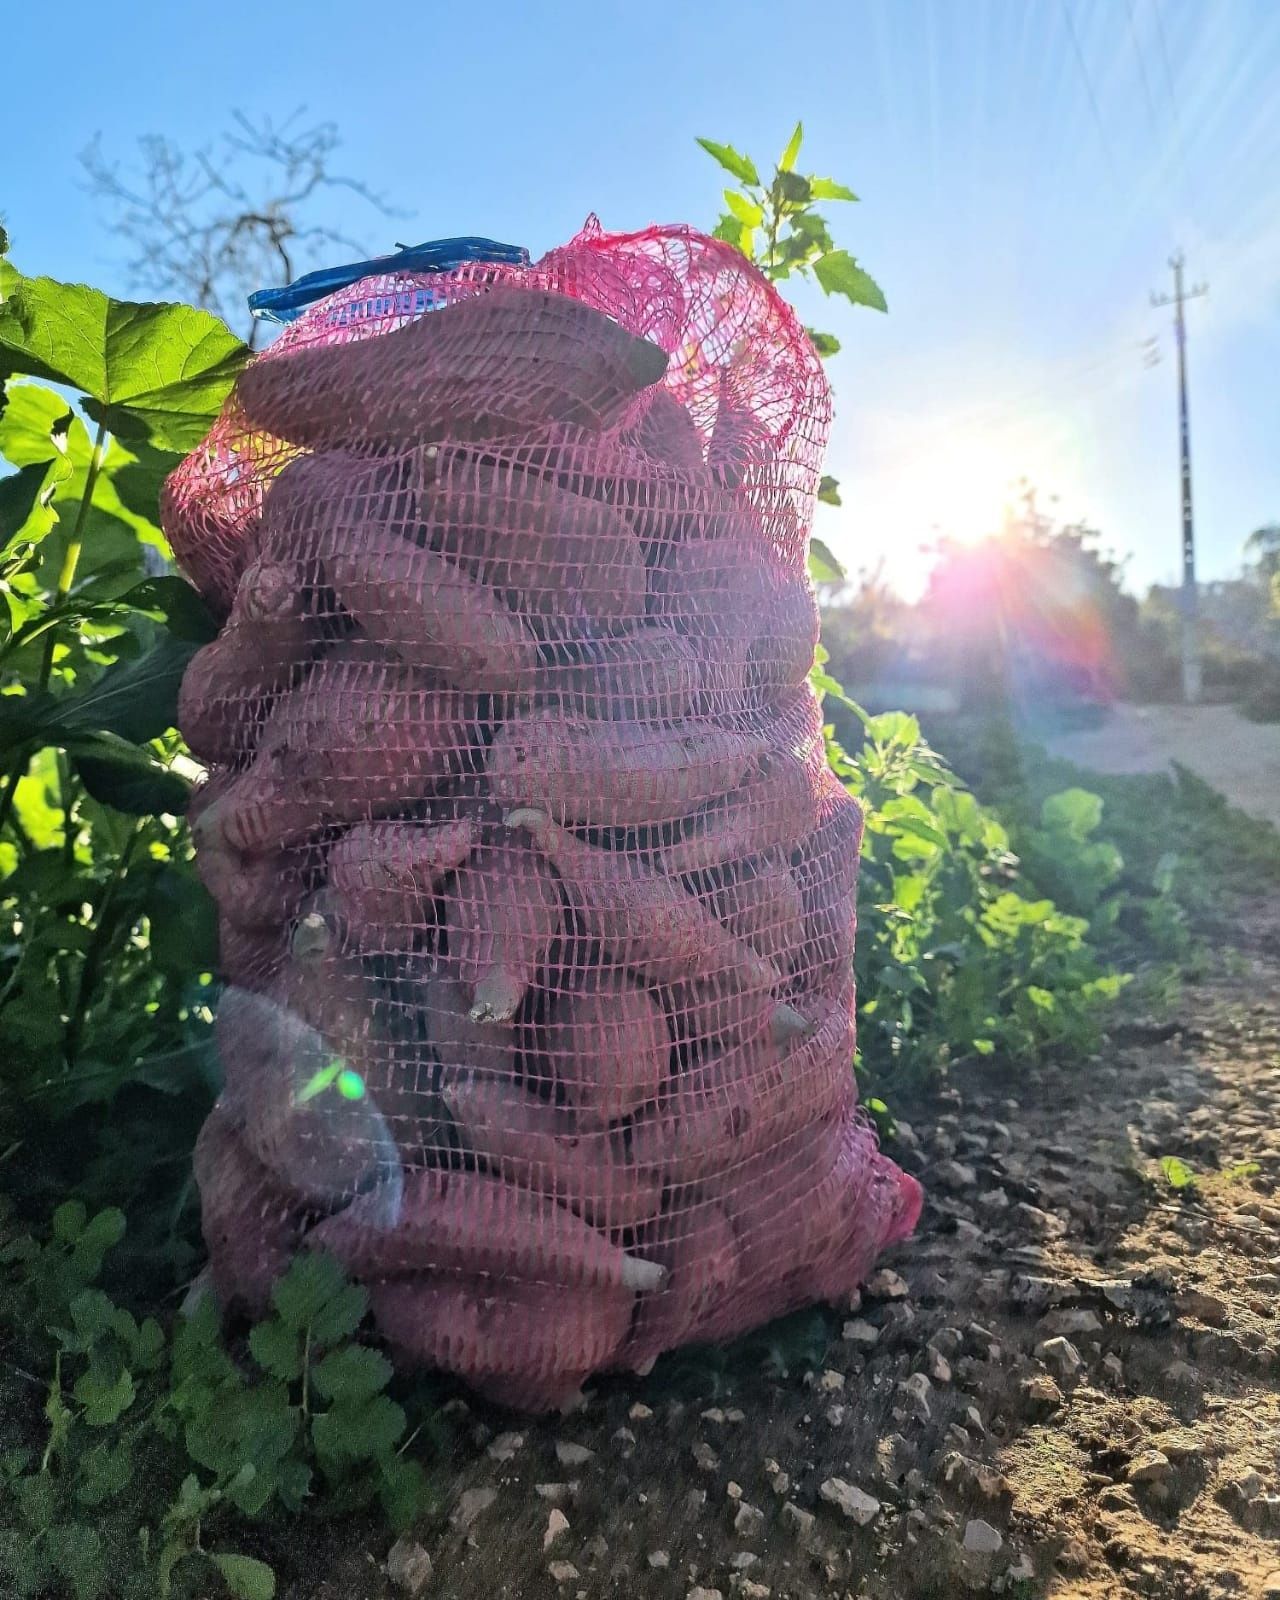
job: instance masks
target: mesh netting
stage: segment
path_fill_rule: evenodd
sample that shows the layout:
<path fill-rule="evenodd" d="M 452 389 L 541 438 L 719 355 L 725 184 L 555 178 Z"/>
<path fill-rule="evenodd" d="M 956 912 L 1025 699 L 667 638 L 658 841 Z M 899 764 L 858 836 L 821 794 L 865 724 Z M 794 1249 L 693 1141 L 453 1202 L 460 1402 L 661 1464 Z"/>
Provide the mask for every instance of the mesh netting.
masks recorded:
<path fill-rule="evenodd" d="M 224 989 L 216 1026 L 226 1086 L 196 1151 L 206 1237 L 219 1296 L 257 1312 L 295 1251 L 323 1245 L 369 1288 L 376 1325 L 400 1358 L 454 1371 L 493 1399 L 531 1409 L 555 1406 L 596 1369 L 646 1369 L 660 1352 L 687 1341 L 727 1337 L 793 1307 L 853 1290 L 883 1244 L 911 1232 L 920 1191 L 882 1155 L 855 1103 L 852 956 L 861 813 L 826 768 L 819 709 L 807 682 L 818 629 L 805 554 L 830 399 L 812 344 L 773 288 L 730 247 L 681 227 L 611 237 L 595 225 L 530 268 L 473 263 L 447 274 L 367 278 L 317 304 L 247 369 L 209 439 L 168 481 L 164 522 L 180 562 L 227 621 L 186 675 L 180 725 L 212 774 L 191 807 L 199 868 L 220 908 Z"/>

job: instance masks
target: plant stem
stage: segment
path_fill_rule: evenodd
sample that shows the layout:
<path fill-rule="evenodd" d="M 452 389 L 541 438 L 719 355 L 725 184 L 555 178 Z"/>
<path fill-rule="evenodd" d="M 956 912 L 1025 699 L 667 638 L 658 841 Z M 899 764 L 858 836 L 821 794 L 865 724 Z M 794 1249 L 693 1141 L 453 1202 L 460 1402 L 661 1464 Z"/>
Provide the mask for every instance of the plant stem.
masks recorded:
<path fill-rule="evenodd" d="M 303 1365 L 301 1399 L 301 1414 L 305 1420 L 309 1414 L 309 1379 L 311 1336 L 311 1325 L 308 1324 L 304 1338 Z"/>
<path fill-rule="evenodd" d="M 135 821 L 115 863 L 111 876 L 104 888 L 93 930 L 81 968 L 75 1003 L 68 1018 L 64 1039 L 64 1058 L 68 1071 L 74 1068 L 82 1040 L 84 1025 L 108 937 L 107 913 L 119 885 L 125 874 L 135 846 L 145 825 L 145 819 L 140 818 Z"/>
<path fill-rule="evenodd" d="M 106 424 L 98 423 L 85 482 L 68 546 L 65 553 L 52 604 L 56 606 L 65 601 L 74 581 L 83 546 L 83 529 L 103 460 Z M 0 831 L 8 821 L 18 785 L 26 771 L 31 755 L 30 749 L 21 749 L 10 768 L 6 789 L 0 800 Z M 53 666 L 57 629 L 51 629 L 47 635 L 37 687 L 42 691 L 48 688 Z"/>

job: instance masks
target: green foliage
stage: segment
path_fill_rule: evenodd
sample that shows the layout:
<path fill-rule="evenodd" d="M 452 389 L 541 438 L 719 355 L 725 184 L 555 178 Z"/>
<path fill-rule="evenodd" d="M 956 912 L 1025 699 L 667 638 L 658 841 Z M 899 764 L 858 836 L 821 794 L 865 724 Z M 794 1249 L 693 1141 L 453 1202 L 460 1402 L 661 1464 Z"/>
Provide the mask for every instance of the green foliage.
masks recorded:
<path fill-rule="evenodd" d="M 0 471 L 0 556 L 0 774 L 0 1081 L 13 1094 L 58 1113 L 113 1096 L 123 1083 L 151 1072 L 146 1062 L 197 1043 L 208 1023 L 204 980 L 216 951 L 212 906 L 192 869 L 181 817 L 195 769 L 172 729 L 182 670 L 216 626 L 194 589 L 163 570 L 168 550 L 155 518 L 162 477 L 209 426 L 246 352 L 218 320 L 188 307 L 131 304 L 79 286 L 25 278 L 6 262 L 0 265 Z"/>
<path fill-rule="evenodd" d="M 387 1392 L 393 1369 L 383 1354 L 354 1341 L 368 1300 L 331 1259 L 318 1254 L 302 1255 L 275 1287 L 271 1315 L 248 1331 L 247 1351 L 239 1355 L 224 1345 L 214 1304 L 207 1296 L 168 1333 L 155 1318 L 138 1319 L 97 1284 L 107 1256 L 124 1236 L 124 1217 L 71 1200 L 57 1209 L 47 1241 L 13 1230 L 0 1233 L 0 1332 L 25 1374 L 49 1373 L 21 1419 L 26 1438 L 0 1458 L 0 1574 L 15 1594 L 35 1596 L 63 1582 L 77 1599 L 207 1594 L 211 1572 L 219 1576 L 222 1592 L 248 1600 L 267 1600 L 276 1590 L 270 1564 L 220 1544 L 246 1538 L 246 1522 L 284 1515 L 347 1513 L 377 1500 L 394 1526 L 405 1526 L 427 1505 L 427 1479 L 421 1464 L 408 1456 L 406 1411 Z"/>

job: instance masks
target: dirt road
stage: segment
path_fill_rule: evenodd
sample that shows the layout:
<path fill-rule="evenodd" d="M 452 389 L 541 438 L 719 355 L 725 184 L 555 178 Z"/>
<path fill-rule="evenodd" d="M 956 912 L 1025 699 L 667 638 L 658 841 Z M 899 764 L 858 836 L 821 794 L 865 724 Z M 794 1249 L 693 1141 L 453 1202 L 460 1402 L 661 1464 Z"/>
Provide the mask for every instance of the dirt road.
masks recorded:
<path fill-rule="evenodd" d="M 1098 727 L 1057 735 L 1046 742 L 1051 752 L 1087 768 L 1115 774 L 1161 771 L 1176 760 L 1210 783 L 1244 812 L 1280 826 L 1280 724 L 1255 724 L 1243 719 L 1231 706 L 1121 705 Z"/>
<path fill-rule="evenodd" d="M 725 1352 L 665 1361 L 647 1382 L 595 1384 L 575 1414 L 541 1422 L 453 1402 L 454 1441 L 441 1465 L 441 1512 L 411 1538 L 435 1566 L 423 1596 L 696 1600 L 942 1600 L 967 1593 L 1080 1600 L 1260 1600 L 1280 1592 L 1280 908 L 1248 907 L 1212 980 L 1184 990 L 1175 1014 L 1130 1020 L 1100 1057 L 1022 1080 L 968 1081 L 921 1105 L 894 1152 L 927 1181 L 929 1198 L 921 1228 L 852 1307 L 806 1318 Z M 297 1600 L 347 1600 L 399 1594 L 380 1567 L 387 1541 L 370 1548 L 316 1548 L 317 1567 L 283 1591 Z M 1176 1155 L 1197 1180 L 1176 1190 L 1159 1163 Z"/>

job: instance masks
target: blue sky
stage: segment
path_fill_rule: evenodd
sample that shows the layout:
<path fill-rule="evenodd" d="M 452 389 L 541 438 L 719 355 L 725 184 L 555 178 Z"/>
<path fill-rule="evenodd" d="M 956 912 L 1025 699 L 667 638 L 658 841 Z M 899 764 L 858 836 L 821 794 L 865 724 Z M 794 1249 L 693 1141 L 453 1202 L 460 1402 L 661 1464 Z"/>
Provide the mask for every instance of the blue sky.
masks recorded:
<path fill-rule="evenodd" d="M 884 285 L 888 318 L 801 293 L 802 311 L 845 341 L 832 369 L 838 407 L 828 466 L 842 479 L 845 507 L 821 513 L 820 530 L 854 567 L 878 562 L 908 588 L 920 581 L 927 542 L 945 527 L 972 536 L 997 523 L 1011 483 L 1026 474 L 1064 515 L 1088 517 L 1140 586 L 1176 573 L 1178 532 L 1173 352 L 1168 313 L 1151 310 L 1147 293 L 1170 288 L 1166 259 L 1176 244 L 1212 292 L 1190 310 L 1193 445 L 1202 576 L 1228 576 L 1252 527 L 1280 516 L 1280 5 L 1270 0 L 829 0 L 776 4 L 367 7 L 332 3 L 96 4 L 67 0 L 54 10 L 24 5 L 5 20 L 8 134 L 0 151 L 0 202 L 19 267 L 128 291 L 120 250 L 81 184 L 77 153 L 101 130 L 107 151 L 127 158 L 138 135 L 160 131 L 193 146 L 223 127 L 230 110 L 336 119 L 343 133 L 342 167 L 384 191 L 411 215 L 388 223 L 347 199 L 333 201 L 334 217 L 371 246 L 477 231 L 542 250 L 573 233 L 590 210 L 618 229 L 666 219 L 711 224 L 719 205 L 717 171 L 692 141 L 707 134 L 771 161 L 799 115 L 807 127 L 804 166 L 851 184 L 862 203 L 836 209 L 837 236 Z M 1144 366 L 1142 342 L 1159 337 L 1161 364 Z"/>

